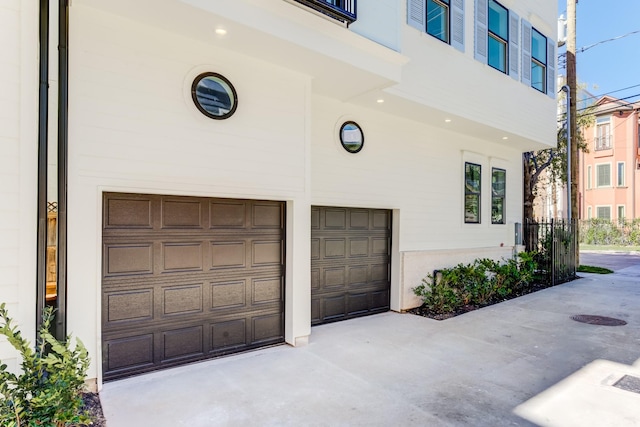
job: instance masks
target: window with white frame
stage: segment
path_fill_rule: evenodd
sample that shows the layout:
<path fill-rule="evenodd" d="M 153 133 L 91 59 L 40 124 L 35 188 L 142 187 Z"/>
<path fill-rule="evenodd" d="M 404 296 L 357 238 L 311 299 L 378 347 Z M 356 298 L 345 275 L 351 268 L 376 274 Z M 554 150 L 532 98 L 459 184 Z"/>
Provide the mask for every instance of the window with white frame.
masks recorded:
<path fill-rule="evenodd" d="M 618 162 L 617 165 L 617 186 L 620 187 L 624 187 L 625 185 L 625 162 Z"/>
<path fill-rule="evenodd" d="M 609 115 L 604 117 L 596 117 L 596 134 L 594 139 L 595 151 L 609 149 L 611 148 L 610 126 L 611 120 Z"/>
<path fill-rule="evenodd" d="M 491 218 L 492 224 L 505 224 L 505 212 L 506 180 L 506 172 L 504 169 L 492 168 L 492 193 Z"/>
<path fill-rule="evenodd" d="M 465 223 L 480 223 L 481 193 L 481 165 L 468 162 L 465 162 L 464 183 L 465 192 L 464 197 L 464 219 Z"/>
<path fill-rule="evenodd" d="M 546 93 L 546 84 L 547 52 L 547 38 L 540 33 L 536 29 L 532 29 L 531 50 L 531 86 L 543 93 Z"/>
<path fill-rule="evenodd" d="M 592 166 L 588 164 L 587 169 L 586 188 L 589 189 L 593 188 L 592 187 Z"/>
<path fill-rule="evenodd" d="M 611 218 L 611 207 L 609 206 L 597 206 L 596 209 L 596 217 L 600 219 L 605 219 L 610 220 Z"/>
<path fill-rule="evenodd" d="M 587 208 L 587 217 L 588 219 L 592 219 L 592 208 L 593 207 L 589 206 Z"/>
<path fill-rule="evenodd" d="M 463 52 L 464 52 L 464 0 L 408 0 L 407 5 L 407 23 L 412 26 L 446 43 Z"/>
<path fill-rule="evenodd" d="M 596 165 L 596 187 L 611 187 L 611 164 L 607 163 L 608 164 L 600 164 Z"/>

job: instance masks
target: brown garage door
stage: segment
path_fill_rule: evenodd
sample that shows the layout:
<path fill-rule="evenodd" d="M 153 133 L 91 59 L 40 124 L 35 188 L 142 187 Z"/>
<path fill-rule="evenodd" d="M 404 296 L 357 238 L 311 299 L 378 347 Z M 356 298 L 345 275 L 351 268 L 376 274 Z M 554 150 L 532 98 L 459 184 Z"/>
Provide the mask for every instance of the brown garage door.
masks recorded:
<path fill-rule="evenodd" d="M 390 249 L 391 211 L 384 210 L 326 207 L 313 207 L 311 221 L 311 265 L 312 299 L 311 303 L 312 325 L 319 324 L 382 312 L 389 310 L 390 292 Z"/>
<path fill-rule="evenodd" d="M 102 330 L 104 379 L 108 380 L 193 361 L 283 342 L 284 275 L 284 204 L 279 202 L 106 193 L 103 206 Z"/>

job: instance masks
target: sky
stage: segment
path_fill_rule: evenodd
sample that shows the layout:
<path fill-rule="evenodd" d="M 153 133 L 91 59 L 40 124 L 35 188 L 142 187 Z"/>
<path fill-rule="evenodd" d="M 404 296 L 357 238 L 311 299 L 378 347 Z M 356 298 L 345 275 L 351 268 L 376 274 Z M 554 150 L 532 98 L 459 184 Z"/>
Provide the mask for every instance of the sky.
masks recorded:
<path fill-rule="evenodd" d="M 594 95 L 609 94 L 617 98 L 629 97 L 628 102 L 640 102 L 640 0 L 579 0 L 576 9 L 576 45 L 577 49 L 576 63 L 578 82 L 586 84 L 586 89 Z M 603 43 L 589 48 L 581 53 L 581 49 L 602 41 L 625 35 L 635 31 L 639 32 L 616 40 Z M 566 15 L 566 0 L 558 0 L 558 13 Z M 567 70 L 559 69 L 559 74 L 565 74 Z M 559 54 L 565 51 L 564 47 L 559 49 Z M 632 86 L 637 87 L 617 91 Z"/>

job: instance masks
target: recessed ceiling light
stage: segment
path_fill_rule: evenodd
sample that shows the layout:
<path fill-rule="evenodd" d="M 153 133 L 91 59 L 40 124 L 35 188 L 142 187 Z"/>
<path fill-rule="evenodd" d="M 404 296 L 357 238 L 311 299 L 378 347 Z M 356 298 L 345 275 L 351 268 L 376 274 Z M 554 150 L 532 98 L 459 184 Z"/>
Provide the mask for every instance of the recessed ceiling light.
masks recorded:
<path fill-rule="evenodd" d="M 384 103 L 384 99 L 377 99 L 377 101 L 375 102 L 380 103 Z"/>
<path fill-rule="evenodd" d="M 447 123 L 449 123 L 453 120 L 447 118 L 448 119 L 443 120 Z"/>
<path fill-rule="evenodd" d="M 223 36 L 227 34 L 227 30 L 223 28 L 218 28 L 214 30 L 217 35 Z"/>
<path fill-rule="evenodd" d="M 508 140 L 508 137 L 507 136 L 503 136 L 502 139 L 504 140 Z"/>

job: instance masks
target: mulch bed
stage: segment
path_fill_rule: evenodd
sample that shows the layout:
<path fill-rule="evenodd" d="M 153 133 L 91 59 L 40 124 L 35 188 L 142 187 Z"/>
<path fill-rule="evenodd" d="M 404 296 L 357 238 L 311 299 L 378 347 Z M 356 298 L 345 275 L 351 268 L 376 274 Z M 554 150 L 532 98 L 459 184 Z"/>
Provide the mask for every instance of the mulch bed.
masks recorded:
<path fill-rule="evenodd" d="M 494 300 L 487 304 L 483 305 L 473 305 L 469 304 L 461 307 L 455 311 L 447 313 L 435 313 L 430 311 L 423 305 L 406 311 L 409 313 L 437 320 L 445 320 L 451 318 L 485 307 L 532 293 L 551 287 L 545 284 L 533 284 L 527 289 L 517 293 L 512 293 L 509 297 Z"/>
<path fill-rule="evenodd" d="M 106 427 L 107 425 L 103 413 L 99 397 L 97 393 L 84 393 L 83 398 L 84 404 L 82 409 L 87 411 L 89 417 L 91 418 L 92 422 L 89 426 L 96 427 Z"/>

